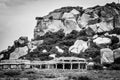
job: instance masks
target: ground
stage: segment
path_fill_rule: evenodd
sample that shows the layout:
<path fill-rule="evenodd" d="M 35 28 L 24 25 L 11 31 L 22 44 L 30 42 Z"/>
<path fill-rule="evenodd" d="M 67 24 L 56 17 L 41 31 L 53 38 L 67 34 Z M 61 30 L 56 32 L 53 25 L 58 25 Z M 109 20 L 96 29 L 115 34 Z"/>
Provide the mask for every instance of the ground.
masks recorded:
<path fill-rule="evenodd" d="M 89 70 L 84 71 L 80 70 L 43 70 L 39 71 L 35 70 L 26 70 L 21 72 L 20 71 L 16 71 L 13 73 L 17 72 L 20 72 L 20 74 L 21 75 L 15 74 L 17 75 L 13 74 L 15 75 L 4 74 L 8 72 L 4 72 L 0 71 L 0 80 L 120 80 L 120 71 L 110 70 L 91 70 L 87 71 Z M 81 77 L 82 75 L 82 79 L 80 79 Z M 11 72 L 10 74 L 12 74 Z"/>

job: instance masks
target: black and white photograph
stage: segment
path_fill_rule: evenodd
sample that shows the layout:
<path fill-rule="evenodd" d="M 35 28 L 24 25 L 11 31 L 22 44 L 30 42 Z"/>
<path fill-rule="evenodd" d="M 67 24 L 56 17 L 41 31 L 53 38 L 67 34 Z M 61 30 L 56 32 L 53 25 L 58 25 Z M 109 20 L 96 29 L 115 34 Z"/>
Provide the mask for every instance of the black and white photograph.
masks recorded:
<path fill-rule="evenodd" d="M 0 0 L 0 80 L 120 80 L 120 0 Z"/>

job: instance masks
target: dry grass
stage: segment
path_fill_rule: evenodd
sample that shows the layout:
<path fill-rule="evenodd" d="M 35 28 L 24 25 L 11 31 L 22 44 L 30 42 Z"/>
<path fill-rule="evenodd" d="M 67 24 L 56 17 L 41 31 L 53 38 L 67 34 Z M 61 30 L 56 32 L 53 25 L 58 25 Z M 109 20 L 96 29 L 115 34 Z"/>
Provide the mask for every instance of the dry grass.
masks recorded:
<path fill-rule="evenodd" d="M 27 71 L 29 72 L 25 71 L 23 71 L 21 75 L 17 77 L 20 78 L 28 78 L 28 80 L 120 80 L 120 71 L 110 70 L 97 70 L 99 71 L 94 70 L 86 71 L 72 70 L 73 71 L 69 70 L 71 71 L 67 70 L 42 70 L 38 72 Z M 4 74 L 4 78 L 8 76 L 6 76 Z M 3 77 L 3 76 L 0 76 L 1 77 Z M 1 71 L 0 73 L 1 75 Z"/>

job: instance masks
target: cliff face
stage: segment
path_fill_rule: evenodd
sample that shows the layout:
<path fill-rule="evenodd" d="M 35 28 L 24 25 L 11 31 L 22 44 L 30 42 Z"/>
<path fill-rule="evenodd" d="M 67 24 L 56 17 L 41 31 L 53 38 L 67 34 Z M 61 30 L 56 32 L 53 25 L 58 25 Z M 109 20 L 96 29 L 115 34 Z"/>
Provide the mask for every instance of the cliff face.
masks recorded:
<path fill-rule="evenodd" d="M 84 28 L 88 28 L 89 27 L 96 33 L 98 33 L 112 30 L 116 27 L 118 27 L 119 29 L 120 23 L 120 4 L 110 3 L 112 4 L 107 4 L 104 6 L 99 6 L 91 7 L 86 9 L 82 9 L 82 7 L 65 7 L 58 9 L 54 10 L 54 11 L 49 13 L 47 16 L 41 17 L 36 17 L 37 23 L 37 24 L 34 30 L 34 36 L 35 40 L 38 36 L 41 36 L 45 34 L 45 33 L 49 31 L 53 32 L 57 32 L 58 30 L 63 29 L 65 34 L 67 34 L 71 32 L 73 30 L 80 31 Z"/>

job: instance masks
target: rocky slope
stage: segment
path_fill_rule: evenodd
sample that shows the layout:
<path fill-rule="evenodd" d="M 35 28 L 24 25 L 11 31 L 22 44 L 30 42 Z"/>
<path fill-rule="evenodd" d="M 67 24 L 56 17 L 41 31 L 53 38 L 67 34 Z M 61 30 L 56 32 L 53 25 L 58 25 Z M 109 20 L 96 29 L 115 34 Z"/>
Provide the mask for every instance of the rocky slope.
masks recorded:
<path fill-rule="evenodd" d="M 116 63 L 120 63 L 119 60 L 120 57 L 115 57 L 113 61 L 109 60 L 111 62 L 107 62 L 108 60 L 106 60 L 109 55 L 108 51 L 105 48 L 109 48 L 112 52 L 111 51 L 111 55 L 119 56 L 120 54 L 120 49 L 119 51 L 120 43 L 120 4 L 112 3 L 102 6 L 97 6 L 84 9 L 81 7 L 63 7 L 59 9 L 57 9 L 45 16 L 41 17 L 36 17 L 37 23 L 34 30 L 34 38 L 32 41 L 28 41 L 26 37 L 22 37 L 15 41 L 13 46 L 9 47 L 8 49 L 4 50 L 0 53 L 0 58 L 3 59 L 20 59 L 18 58 L 33 60 L 49 60 L 53 58 L 53 57 L 50 57 L 50 55 L 54 55 L 54 57 L 68 56 L 70 56 L 83 57 L 87 59 L 92 58 L 92 60 L 100 64 L 100 57 L 102 57 L 101 59 L 104 59 L 102 63 L 111 63 L 115 62 Z M 105 49 L 104 51 L 101 52 L 101 49 Z M 105 50 L 106 51 L 104 56 L 103 54 Z M 113 59 L 114 58 L 109 58 L 109 59 Z"/>
<path fill-rule="evenodd" d="M 37 36 L 45 35 L 44 34 L 49 31 L 53 32 L 57 32 L 58 30 L 63 29 L 65 34 L 69 33 L 73 30 L 81 31 L 83 28 L 87 28 L 89 27 L 96 33 L 97 33 L 113 30 L 115 28 L 119 28 L 120 24 L 120 6 L 119 4 L 111 3 L 112 4 L 107 4 L 104 6 L 98 6 L 92 7 L 85 9 L 84 9 L 81 7 L 65 7 L 58 9 L 54 10 L 54 11 L 49 13 L 47 16 L 41 17 L 36 17 L 37 23 L 37 24 L 34 30 L 34 37 L 36 40 Z"/>

